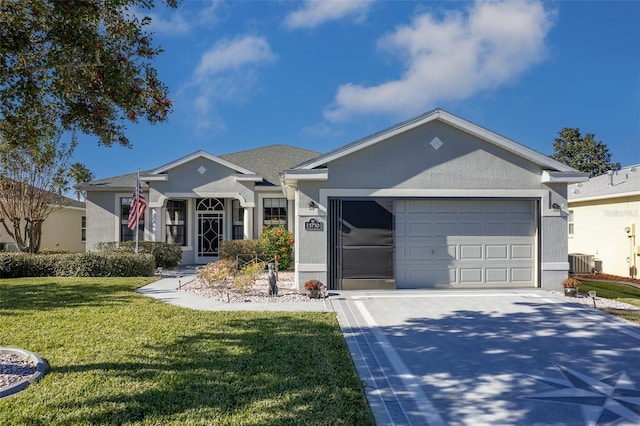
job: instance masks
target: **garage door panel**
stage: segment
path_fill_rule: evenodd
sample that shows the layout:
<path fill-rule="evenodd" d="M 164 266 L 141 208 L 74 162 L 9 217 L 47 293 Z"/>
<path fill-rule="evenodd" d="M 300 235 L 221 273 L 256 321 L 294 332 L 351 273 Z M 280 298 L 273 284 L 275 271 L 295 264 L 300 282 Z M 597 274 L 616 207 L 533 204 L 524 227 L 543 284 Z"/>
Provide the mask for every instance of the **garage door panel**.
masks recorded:
<path fill-rule="evenodd" d="M 457 235 L 457 228 L 458 224 L 455 222 L 450 222 L 438 221 L 433 224 L 433 235 L 437 237 L 445 237 L 449 235 Z"/>
<path fill-rule="evenodd" d="M 530 283 L 533 279 L 533 270 L 530 268 L 511 268 L 511 281 L 521 283 Z"/>
<path fill-rule="evenodd" d="M 533 259 L 533 245 L 511 245 L 511 257 L 514 259 Z"/>
<path fill-rule="evenodd" d="M 505 260 L 508 258 L 509 246 L 506 244 L 499 245 L 487 245 L 485 250 L 486 254 L 486 260 Z"/>
<path fill-rule="evenodd" d="M 491 282 L 496 283 L 508 283 L 509 272 L 508 268 L 485 268 L 485 278 L 486 282 L 491 283 Z"/>
<path fill-rule="evenodd" d="M 527 215 L 533 215 L 533 203 L 529 201 L 508 201 L 508 210 L 512 213 L 523 213 Z"/>
<path fill-rule="evenodd" d="M 534 202 L 525 200 L 402 200 L 402 209 L 418 213 L 396 215 L 397 228 L 406 227 L 407 232 L 403 235 L 397 234 L 396 244 L 397 262 L 397 287 L 402 288 L 427 287 L 485 287 L 493 285 L 508 286 L 535 285 L 535 243 L 536 235 Z M 421 232 L 412 232 L 413 228 Z"/>
<path fill-rule="evenodd" d="M 491 236 L 505 236 L 509 234 L 508 224 L 503 221 L 501 222 L 493 222 L 485 223 L 485 230 L 484 235 Z"/>
<path fill-rule="evenodd" d="M 463 284 L 475 283 L 479 284 L 483 282 L 483 272 L 482 268 L 460 268 L 460 282 Z"/>
<path fill-rule="evenodd" d="M 459 260 L 477 260 L 482 258 L 483 247 L 480 245 L 460 245 L 460 255 Z"/>
<path fill-rule="evenodd" d="M 511 222 L 509 228 L 509 234 L 513 236 L 528 236 L 532 235 L 534 230 L 532 222 L 526 222 Z"/>
<path fill-rule="evenodd" d="M 429 206 L 431 207 L 431 211 L 436 214 L 445 213 L 449 214 L 452 213 L 457 213 L 459 206 L 458 201 L 454 200 L 438 200 L 436 201 L 429 201 L 425 202 L 423 207 Z M 408 201 L 413 205 L 419 205 L 423 204 L 422 202 L 416 203 L 413 201 Z M 416 209 L 411 211 L 417 211 Z"/>
<path fill-rule="evenodd" d="M 432 236 L 432 223 L 426 222 L 412 222 L 414 221 L 408 223 L 408 234 L 415 237 L 424 236 Z"/>

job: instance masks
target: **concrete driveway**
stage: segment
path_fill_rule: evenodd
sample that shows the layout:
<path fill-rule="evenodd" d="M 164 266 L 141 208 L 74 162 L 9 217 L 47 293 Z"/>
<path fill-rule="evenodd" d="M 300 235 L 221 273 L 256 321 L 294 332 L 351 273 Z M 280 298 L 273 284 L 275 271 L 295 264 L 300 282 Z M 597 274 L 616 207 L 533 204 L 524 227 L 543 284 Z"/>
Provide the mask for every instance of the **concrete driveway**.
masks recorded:
<path fill-rule="evenodd" d="M 511 424 L 524 425 L 539 424 L 585 425 L 606 424 L 640 424 L 640 327 L 541 290 L 445 291 L 341 292 L 331 298 L 378 425 L 473 424 Z"/>

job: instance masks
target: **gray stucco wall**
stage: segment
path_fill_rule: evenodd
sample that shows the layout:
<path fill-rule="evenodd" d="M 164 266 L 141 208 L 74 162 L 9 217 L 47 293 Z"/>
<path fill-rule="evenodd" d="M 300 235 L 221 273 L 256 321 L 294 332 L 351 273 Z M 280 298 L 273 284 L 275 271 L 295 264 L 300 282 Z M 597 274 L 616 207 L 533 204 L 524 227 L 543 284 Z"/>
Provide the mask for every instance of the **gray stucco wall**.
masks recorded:
<path fill-rule="evenodd" d="M 566 185 L 546 185 L 541 182 L 541 167 L 515 154 L 440 122 L 432 122 L 328 163 L 328 180 L 323 182 L 298 182 L 298 219 L 297 242 L 299 246 L 297 264 L 299 286 L 312 277 L 327 282 L 327 198 L 333 196 L 345 197 L 350 196 L 421 197 L 448 197 L 465 198 L 470 197 L 513 198 L 524 197 L 539 201 L 541 269 L 540 280 L 544 288 L 560 288 L 560 283 L 566 275 L 567 249 L 566 210 Z M 324 232 L 304 232 L 304 222 L 312 217 L 324 223 Z M 437 151 L 429 144 L 437 136 L 443 144 Z M 307 208 L 311 199 L 320 205 L 316 211 Z M 565 207 L 565 211 L 551 208 L 553 202 Z"/>
<path fill-rule="evenodd" d="M 156 203 L 161 201 L 160 196 L 164 194 L 184 194 L 191 193 L 209 197 L 212 194 L 240 194 L 243 202 L 254 202 L 252 186 L 244 182 L 237 182 L 235 177 L 236 172 L 224 166 L 204 158 L 198 158 L 167 171 L 168 181 L 150 182 L 150 202 Z M 201 174 L 199 169 L 204 170 Z"/>
<path fill-rule="evenodd" d="M 116 241 L 115 236 L 117 232 L 116 228 L 118 219 L 118 213 L 115 209 L 116 203 L 116 192 L 108 192 L 88 191 L 86 199 L 87 233 L 86 251 L 95 251 L 95 245 L 100 242 Z"/>

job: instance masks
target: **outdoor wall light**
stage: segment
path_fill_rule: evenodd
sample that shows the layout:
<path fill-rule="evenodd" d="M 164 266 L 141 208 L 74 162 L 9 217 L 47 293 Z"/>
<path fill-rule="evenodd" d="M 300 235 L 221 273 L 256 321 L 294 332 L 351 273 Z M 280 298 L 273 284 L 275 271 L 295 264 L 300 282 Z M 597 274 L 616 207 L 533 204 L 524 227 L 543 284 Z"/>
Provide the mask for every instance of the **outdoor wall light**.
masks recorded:
<path fill-rule="evenodd" d="M 309 208 L 313 209 L 317 208 L 317 204 L 313 201 L 309 201 L 310 202 L 308 204 Z"/>
<path fill-rule="evenodd" d="M 562 207 L 557 203 L 553 203 L 552 206 L 553 209 L 559 209 Z"/>

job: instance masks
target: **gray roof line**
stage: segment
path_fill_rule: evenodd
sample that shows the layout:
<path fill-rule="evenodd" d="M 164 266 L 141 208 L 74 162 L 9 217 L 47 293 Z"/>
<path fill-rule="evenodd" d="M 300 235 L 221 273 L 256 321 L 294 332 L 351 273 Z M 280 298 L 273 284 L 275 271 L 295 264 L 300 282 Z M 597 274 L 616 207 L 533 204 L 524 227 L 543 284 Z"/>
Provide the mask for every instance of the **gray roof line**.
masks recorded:
<path fill-rule="evenodd" d="M 640 165 L 635 165 L 627 166 L 616 171 L 591 178 L 586 182 L 568 185 L 568 200 L 576 202 L 583 200 L 595 199 L 614 198 L 618 196 L 640 196 Z"/>

